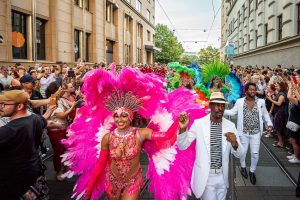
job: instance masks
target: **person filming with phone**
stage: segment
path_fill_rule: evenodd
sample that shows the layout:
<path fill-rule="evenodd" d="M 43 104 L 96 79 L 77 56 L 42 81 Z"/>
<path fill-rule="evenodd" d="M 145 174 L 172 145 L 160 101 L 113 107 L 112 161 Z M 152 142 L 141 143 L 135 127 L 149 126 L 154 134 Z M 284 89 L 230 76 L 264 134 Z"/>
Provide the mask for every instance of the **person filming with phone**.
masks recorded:
<path fill-rule="evenodd" d="M 64 179 L 62 175 L 65 169 L 61 162 L 61 156 L 65 151 L 65 147 L 61 144 L 61 140 L 66 138 L 66 133 L 68 125 L 69 125 L 68 120 L 69 115 L 72 111 L 76 109 L 77 102 L 71 102 L 64 98 L 62 98 L 63 90 L 57 86 L 56 82 L 52 82 L 46 89 L 46 94 L 47 98 L 50 98 L 50 105 L 56 105 L 57 107 L 49 118 L 48 121 L 47 131 L 53 148 L 53 160 L 54 168 L 56 172 L 56 177 L 58 181 L 63 181 Z"/>

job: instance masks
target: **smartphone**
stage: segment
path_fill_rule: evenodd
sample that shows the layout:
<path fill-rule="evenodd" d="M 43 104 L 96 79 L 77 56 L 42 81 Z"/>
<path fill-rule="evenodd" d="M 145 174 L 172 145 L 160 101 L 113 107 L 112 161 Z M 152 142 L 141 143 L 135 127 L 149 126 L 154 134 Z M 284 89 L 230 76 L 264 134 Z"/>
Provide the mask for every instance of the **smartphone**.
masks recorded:
<path fill-rule="evenodd" d="M 50 97 L 50 103 L 48 103 L 52 106 L 56 106 L 57 105 L 57 101 L 56 97 L 52 97 L 54 96 Z"/>
<path fill-rule="evenodd" d="M 73 70 L 69 70 L 68 73 L 68 77 L 74 78 L 75 76 L 75 71 Z"/>

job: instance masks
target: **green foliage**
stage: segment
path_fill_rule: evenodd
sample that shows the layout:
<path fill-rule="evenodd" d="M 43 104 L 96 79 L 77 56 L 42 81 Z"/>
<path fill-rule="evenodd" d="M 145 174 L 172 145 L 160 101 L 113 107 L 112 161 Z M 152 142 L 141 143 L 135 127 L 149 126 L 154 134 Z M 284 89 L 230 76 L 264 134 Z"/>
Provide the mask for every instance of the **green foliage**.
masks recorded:
<path fill-rule="evenodd" d="M 173 32 L 169 30 L 169 29 L 166 25 L 158 24 L 157 23 L 155 30 L 156 31 L 155 38 L 155 46 L 161 49 L 161 52 L 158 52 L 154 54 L 154 61 L 166 64 L 171 62 L 174 61 L 178 61 L 184 51 L 182 44 L 178 42 L 177 38 L 176 37 Z"/>
<path fill-rule="evenodd" d="M 211 63 L 208 63 L 202 66 L 202 70 L 203 82 L 206 83 L 211 81 L 213 77 L 225 78 L 230 72 L 229 68 L 226 64 L 221 62 L 222 61 L 217 60 Z"/>
<path fill-rule="evenodd" d="M 199 57 L 196 55 L 191 55 L 183 54 L 180 60 L 180 62 L 182 65 L 186 65 L 187 66 L 193 64 L 199 64 Z"/>
<path fill-rule="evenodd" d="M 200 49 L 199 54 L 199 61 L 202 66 L 202 64 L 211 63 L 215 61 L 220 59 L 220 53 L 219 49 L 215 48 L 211 46 L 208 46 L 208 47 L 204 49 Z"/>

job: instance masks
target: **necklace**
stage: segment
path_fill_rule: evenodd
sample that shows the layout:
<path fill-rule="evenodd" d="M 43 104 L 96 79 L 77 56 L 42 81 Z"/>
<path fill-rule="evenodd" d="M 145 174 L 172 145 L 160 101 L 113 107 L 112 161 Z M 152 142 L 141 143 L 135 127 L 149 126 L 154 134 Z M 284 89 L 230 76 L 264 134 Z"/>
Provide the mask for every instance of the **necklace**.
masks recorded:
<path fill-rule="evenodd" d="M 115 132 L 115 134 L 122 137 L 126 137 L 128 135 L 130 135 L 128 134 L 132 131 L 132 127 L 129 127 L 127 130 L 123 131 L 121 131 L 116 128 L 114 132 Z"/>

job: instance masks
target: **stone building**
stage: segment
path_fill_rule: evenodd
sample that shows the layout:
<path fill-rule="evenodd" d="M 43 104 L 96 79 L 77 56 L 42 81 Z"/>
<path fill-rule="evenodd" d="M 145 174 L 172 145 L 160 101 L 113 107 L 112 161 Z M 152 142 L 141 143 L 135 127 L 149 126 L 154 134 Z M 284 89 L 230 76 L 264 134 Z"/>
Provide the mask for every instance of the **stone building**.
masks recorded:
<path fill-rule="evenodd" d="M 80 58 L 87 62 L 94 63 L 106 60 L 107 64 L 114 61 L 118 64 L 149 63 L 153 62 L 154 43 L 155 5 L 155 0 L 0 0 L 0 35 L 3 39 L 0 45 L 0 63 L 9 63 L 20 62 L 29 64 L 38 62 L 47 63 L 63 62 L 74 63 Z"/>
<path fill-rule="evenodd" d="M 222 4 L 227 4 L 222 7 L 224 13 L 227 13 L 226 17 L 226 21 L 227 26 L 222 29 L 228 31 L 226 35 L 222 35 L 222 48 L 225 53 L 226 45 L 229 42 L 234 42 L 235 46 L 235 55 L 233 59 L 234 65 L 243 65 L 241 66 L 251 65 L 266 66 L 273 67 L 278 64 L 288 67 L 294 65 L 300 68 L 300 61 L 299 57 L 300 53 L 300 0 L 224 0 Z"/>

